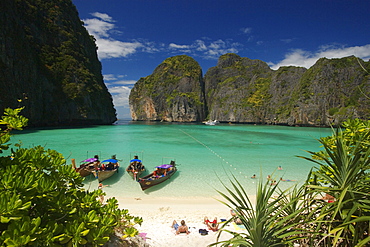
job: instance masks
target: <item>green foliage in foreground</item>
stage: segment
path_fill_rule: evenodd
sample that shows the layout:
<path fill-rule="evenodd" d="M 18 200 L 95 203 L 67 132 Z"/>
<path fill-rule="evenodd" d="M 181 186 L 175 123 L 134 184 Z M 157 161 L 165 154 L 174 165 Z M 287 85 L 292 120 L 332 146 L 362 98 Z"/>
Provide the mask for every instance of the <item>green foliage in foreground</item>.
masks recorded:
<path fill-rule="evenodd" d="M 219 192 L 226 200 L 225 204 L 236 211 L 236 216 L 241 220 L 248 232 L 244 233 L 232 232 L 222 228 L 220 234 L 225 231 L 232 233 L 234 237 L 227 241 L 218 242 L 212 245 L 233 246 L 292 246 L 296 244 L 303 246 L 370 246 L 370 180 L 369 176 L 370 162 L 370 130 L 368 121 L 356 120 L 348 120 L 343 125 L 347 129 L 334 131 L 332 136 L 320 139 L 324 149 L 321 153 L 309 152 L 313 157 L 301 157 L 319 165 L 312 169 L 305 183 L 301 187 L 295 186 L 287 191 L 279 191 L 278 185 L 273 185 L 260 181 L 256 193 L 256 203 L 252 204 L 250 198 L 245 192 L 242 186 L 236 180 L 231 182 L 232 188 L 226 187 L 228 194 Z M 334 198 L 332 203 L 321 198 L 328 195 Z"/>
<path fill-rule="evenodd" d="M 30 148 L 19 148 L 12 153 L 12 157 L 6 156 L 0 157 L 0 246 L 100 246 L 107 242 L 114 231 L 119 231 L 125 236 L 135 236 L 138 232 L 133 226 L 142 222 L 141 218 L 130 216 L 128 211 L 119 209 L 116 198 L 109 198 L 104 206 L 96 198 L 103 192 L 99 190 L 88 192 L 83 189 L 83 178 L 75 172 L 71 165 L 65 165 L 66 161 L 61 154 L 53 150 L 47 150 L 40 146 Z M 2 133 L 1 147 L 9 147 L 2 141 L 9 140 L 10 129 L 21 129 L 26 121 L 18 115 L 20 109 L 13 111 L 8 109 L 1 122 L 7 126 Z M 15 113 L 12 115 L 8 112 Z"/>

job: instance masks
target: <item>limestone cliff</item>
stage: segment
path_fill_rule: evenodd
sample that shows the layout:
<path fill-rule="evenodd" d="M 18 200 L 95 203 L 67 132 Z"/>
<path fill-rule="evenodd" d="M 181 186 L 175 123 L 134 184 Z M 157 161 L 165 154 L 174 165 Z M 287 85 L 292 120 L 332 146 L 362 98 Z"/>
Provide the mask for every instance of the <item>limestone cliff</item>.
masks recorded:
<path fill-rule="evenodd" d="M 204 116 L 209 119 L 216 119 L 222 122 L 273 124 L 309 126 L 325 126 L 336 125 L 348 118 L 370 118 L 370 75 L 362 67 L 370 71 L 370 62 L 365 62 L 353 56 L 339 59 L 321 59 L 309 69 L 298 67 L 282 67 L 275 71 L 271 69 L 265 62 L 241 57 L 235 54 L 225 54 L 220 57 L 216 66 L 209 69 L 202 80 L 199 65 L 193 77 L 193 83 L 187 83 L 186 91 L 176 89 L 184 86 L 184 68 L 197 63 L 192 59 L 186 56 L 178 56 L 185 59 L 170 58 L 156 68 L 152 75 L 139 80 L 131 92 L 130 99 L 131 112 L 133 120 L 193 121 L 204 120 Z M 182 66 L 171 66 L 173 60 L 178 61 Z"/>
<path fill-rule="evenodd" d="M 294 67 L 282 67 L 275 71 L 271 70 L 266 63 L 258 60 L 251 60 L 247 58 L 242 58 L 234 54 L 227 54 L 220 57 L 217 66 L 209 69 L 205 76 L 206 101 L 209 107 L 209 118 L 227 122 L 259 123 L 293 125 L 316 126 L 325 126 L 336 125 L 348 118 L 370 118 L 370 75 L 362 69 L 360 63 L 369 68 L 369 62 L 365 62 L 354 57 L 350 57 L 338 59 L 321 59 L 309 69 Z"/>
<path fill-rule="evenodd" d="M 271 81 L 271 77 L 272 71 L 267 64 L 259 60 L 253 60 L 246 58 L 242 58 L 235 54 L 226 54 L 219 58 L 217 66 L 209 69 L 205 76 L 205 89 L 206 101 L 208 106 L 209 116 L 210 119 L 216 119 L 220 121 L 235 122 L 260 122 L 265 114 L 265 106 L 271 96 L 268 91 Z"/>
<path fill-rule="evenodd" d="M 164 61 L 156 68 L 152 74 L 139 80 L 131 91 L 129 99 L 131 114 L 133 120 L 142 120 L 187 122 L 202 121 L 205 117 L 204 86 L 202 76 L 202 72 L 201 68 L 197 62 L 189 56 L 182 55 L 169 58 Z"/>
<path fill-rule="evenodd" d="M 37 0 L 1 0 L 0 5 L 0 105 L 1 112 L 6 107 L 12 107 L 25 106 L 25 110 L 21 113 L 30 119 L 29 124 L 35 126 L 83 124 L 110 124 L 117 120 L 111 97 L 103 81 L 101 70 L 101 65 L 97 57 L 97 48 L 93 37 L 89 35 L 79 18 L 77 10 L 70 0 L 41 1 Z"/>

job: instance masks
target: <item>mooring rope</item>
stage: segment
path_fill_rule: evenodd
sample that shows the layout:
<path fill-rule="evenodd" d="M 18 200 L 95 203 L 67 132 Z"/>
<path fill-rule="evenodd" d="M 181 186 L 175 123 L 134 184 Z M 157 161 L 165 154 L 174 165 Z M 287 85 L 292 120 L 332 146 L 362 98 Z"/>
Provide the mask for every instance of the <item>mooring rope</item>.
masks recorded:
<path fill-rule="evenodd" d="M 212 153 L 219 158 L 228 165 L 233 168 L 234 168 L 235 171 L 237 171 L 237 169 L 236 167 L 233 167 L 233 165 L 227 161 L 220 155 L 213 150 L 208 146 L 202 142 L 185 131 L 181 129 L 178 129 L 182 132 L 197 142 L 202 145 L 206 148 Z M 238 171 L 241 175 L 243 175 L 241 171 Z M 247 178 L 247 176 L 244 177 Z"/>

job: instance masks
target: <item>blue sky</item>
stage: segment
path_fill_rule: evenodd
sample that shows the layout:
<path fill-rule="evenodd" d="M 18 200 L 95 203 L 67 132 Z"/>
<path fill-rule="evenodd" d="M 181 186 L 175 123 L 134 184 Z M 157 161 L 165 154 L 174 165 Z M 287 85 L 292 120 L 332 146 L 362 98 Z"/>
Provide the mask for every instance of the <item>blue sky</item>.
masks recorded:
<path fill-rule="evenodd" d="M 268 63 L 274 70 L 280 66 L 291 65 L 309 68 L 321 57 L 334 58 L 356 55 L 366 61 L 370 60 L 370 0 L 364 0 L 221 0 L 72 0 L 89 33 L 95 36 L 98 48 L 98 55 L 103 67 L 104 80 L 113 97 L 114 104 L 117 110 L 118 118 L 129 118 L 128 96 L 135 82 L 141 78 L 150 75 L 159 64 L 168 57 L 185 54 L 194 58 L 201 65 L 204 75 L 210 67 L 216 66 L 218 57 L 223 54 L 232 52 L 244 57 L 261 60 Z"/>

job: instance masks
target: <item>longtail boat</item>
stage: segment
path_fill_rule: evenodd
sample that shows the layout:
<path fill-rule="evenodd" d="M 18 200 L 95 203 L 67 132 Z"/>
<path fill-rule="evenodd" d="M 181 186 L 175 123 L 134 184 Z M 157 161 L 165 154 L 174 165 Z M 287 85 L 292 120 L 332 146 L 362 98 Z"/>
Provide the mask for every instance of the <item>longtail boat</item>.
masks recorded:
<path fill-rule="evenodd" d="M 92 174 L 93 171 L 95 171 L 95 166 L 96 166 L 94 162 L 98 161 L 97 160 L 96 158 L 92 158 L 82 161 L 80 166 L 76 168 L 75 159 L 72 159 L 72 165 L 76 172 L 77 172 L 83 177 L 85 177 L 91 174 Z"/>
<path fill-rule="evenodd" d="M 117 160 L 113 158 L 111 159 L 103 160 L 98 170 L 93 172 L 93 174 L 97 177 L 99 182 L 101 182 L 110 177 L 115 173 L 118 173 L 119 164 Z"/>
<path fill-rule="evenodd" d="M 130 176 L 131 175 L 134 180 L 138 180 L 138 179 L 140 176 L 145 170 L 145 168 L 143 164 L 142 165 L 142 160 L 138 159 L 138 156 L 134 156 L 134 159 L 130 160 L 130 163 L 126 169 L 126 170 Z"/>
<path fill-rule="evenodd" d="M 171 161 L 171 163 L 169 164 L 164 164 L 156 167 L 156 170 L 151 173 L 148 175 L 141 178 L 139 178 L 138 183 L 139 181 L 142 190 L 145 190 L 151 187 L 159 184 L 169 179 L 177 170 L 176 166 L 175 161 Z"/>

